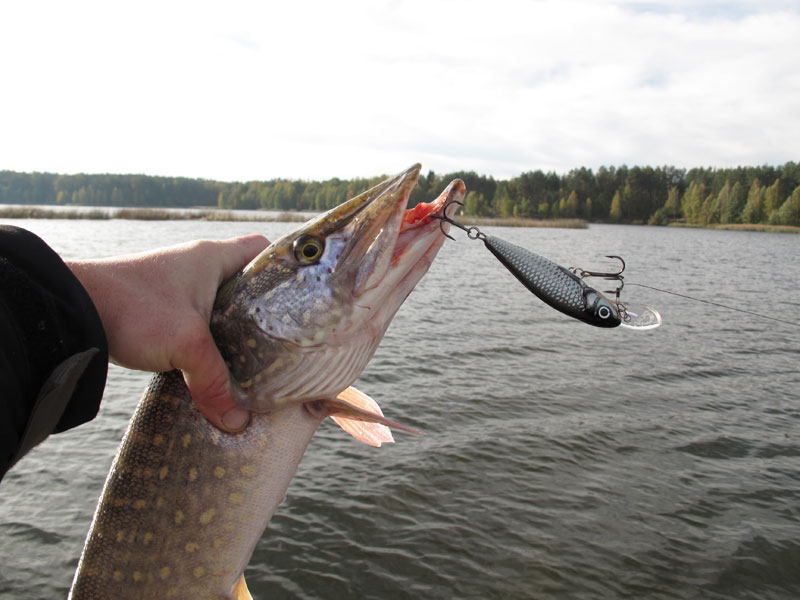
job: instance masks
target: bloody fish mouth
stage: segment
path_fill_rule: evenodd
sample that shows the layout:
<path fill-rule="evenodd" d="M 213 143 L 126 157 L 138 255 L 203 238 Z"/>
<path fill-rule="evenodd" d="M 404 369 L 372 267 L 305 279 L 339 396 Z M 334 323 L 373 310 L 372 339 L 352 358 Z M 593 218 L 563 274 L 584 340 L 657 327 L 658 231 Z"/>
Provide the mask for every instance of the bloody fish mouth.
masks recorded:
<path fill-rule="evenodd" d="M 458 202 L 463 199 L 466 189 L 465 185 L 462 180 L 457 179 L 452 181 L 442 193 L 435 200 L 425 203 L 420 203 L 404 212 L 400 233 L 425 225 L 433 221 L 438 216 L 443 216 L 444 212 L 451 203 Z"/>

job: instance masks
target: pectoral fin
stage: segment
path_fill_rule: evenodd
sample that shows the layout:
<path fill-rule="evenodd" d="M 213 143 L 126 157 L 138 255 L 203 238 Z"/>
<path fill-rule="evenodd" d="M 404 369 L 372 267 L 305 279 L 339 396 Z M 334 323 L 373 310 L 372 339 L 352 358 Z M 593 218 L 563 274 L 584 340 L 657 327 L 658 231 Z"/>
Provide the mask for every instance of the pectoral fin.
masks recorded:
<path fill-rule="evenodd" d="M 377 403 L 371 398 L 353 387 L 349 387 L 338 395 L 336 399 L 319 400 L 322 409 L 343 429 L 357 439 L 372 446 L 380 447 L 384 443 L 390 443 L 395 442 L 389 428 L 395 428 L 414 434 L 422 433 L 414 428 L 403 425 L 385 417 Z"/>
<path fill-rule="evenodd" d="M 235 600 L 253 600 L 253 599 L 247 587 L 243 573 L 237 580 L 232 587 L 230 591 L 230 596 Z"/>
<path fill-rule="evenodd" d="M 394 443 L 390 428 L 380 423 L 374 423 L 331 414 L 331 419 L 347 432 L 357 439 L 372 446 L 379 447 L 384 443 Z M 337 396 L 338 400 L 372 413 L 384 416 L 378 404 L 371 398 L 353 387 L 349 387 Z"/>

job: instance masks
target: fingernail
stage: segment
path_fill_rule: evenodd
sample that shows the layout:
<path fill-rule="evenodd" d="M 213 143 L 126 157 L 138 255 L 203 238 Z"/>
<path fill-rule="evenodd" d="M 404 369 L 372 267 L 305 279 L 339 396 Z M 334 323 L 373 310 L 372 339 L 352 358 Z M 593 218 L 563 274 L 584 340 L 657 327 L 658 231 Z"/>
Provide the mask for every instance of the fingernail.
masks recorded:
<path fill-rule="evenodd" d="M 239 408 L 233 408 L 224 414 L 221 418 L 222 424 L 229 430 L 234 431 L 238 431 L 244 428 L 248 423 L 250 416 L 249 411 Z"/>

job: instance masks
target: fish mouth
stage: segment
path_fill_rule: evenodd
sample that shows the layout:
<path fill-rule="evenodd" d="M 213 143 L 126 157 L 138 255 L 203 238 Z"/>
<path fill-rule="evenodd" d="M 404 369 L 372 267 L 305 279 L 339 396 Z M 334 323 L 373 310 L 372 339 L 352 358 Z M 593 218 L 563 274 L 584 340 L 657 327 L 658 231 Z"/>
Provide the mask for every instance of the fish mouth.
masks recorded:
<path fill-rule="evenodd" d="M 448 186 L 435 200 L 427 203 L 420 203 L 413 207 L 404 211 L 401 229 L 401 234 L 409 230 L 429 223 L 434 219 L 444 216 L 452 216 L 453 210 L 449 215 L 445 215 L 445 211 L 453 204 L 460 203 L 464 196 L 466 191 L 465 183 L 459 179 L 455 179 Z"/>
<path fill-rule="evenodd" d="M 426 269 L 445 239 L 442 233 L 447 231 L 449 225 L 437 218 L 443 216 L 450 205 L 463 199 L 466 189 L 463 181 L 456 179 L 433 201 L 420 203 L 410 209 L 406 209 L 412 191 L 417 182 L 421 166 L 417 164 L 389 179 L 348 202 L 354 206 L 338 209 L 344 212 L 351 210 L 351 216 L 347 227 L 352 235 L 337 268 L 354 268 L 352 293 L 356 297 L 376 288 L 397 282 L 410 272 L 416 270 L 416 263 L 432 254 L 426 262 Z"/>
<path fill-rule="evenodd" d="M 434 228 L 440 229 L 441 233 L 446 234 L 449 230 L 451 224 L 441 218 L 453 216 L 464 197 L 466 192 L 466 187 L 463 181 L 459 179 L 454 179 L 437 198 L 430 202 L 420 203 L 415 206 L 404 211 L 397 243 L 394 252 L 393 261 L 402 254 L 407 244 L 403 243 L 410 233 L 418 229 L 423 228 L 427 231 Z"/>

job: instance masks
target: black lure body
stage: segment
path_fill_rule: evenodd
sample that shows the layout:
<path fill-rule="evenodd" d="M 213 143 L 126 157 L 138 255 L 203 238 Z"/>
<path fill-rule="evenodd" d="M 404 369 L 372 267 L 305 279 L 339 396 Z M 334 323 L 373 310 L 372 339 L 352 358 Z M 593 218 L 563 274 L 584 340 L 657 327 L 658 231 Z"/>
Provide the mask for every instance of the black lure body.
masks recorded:
<path fill-rule="evenodd" d="M 586 284 L 583 279 L 552 261 L 521 247 L 501 239 L 481 233 L 479 238 L 494 255 L 522 284 L 543 301 L 560 312 L 594 326 L 610 328 L 621 324 L 622 319 L 616 305 L 601 293 Z"/>

